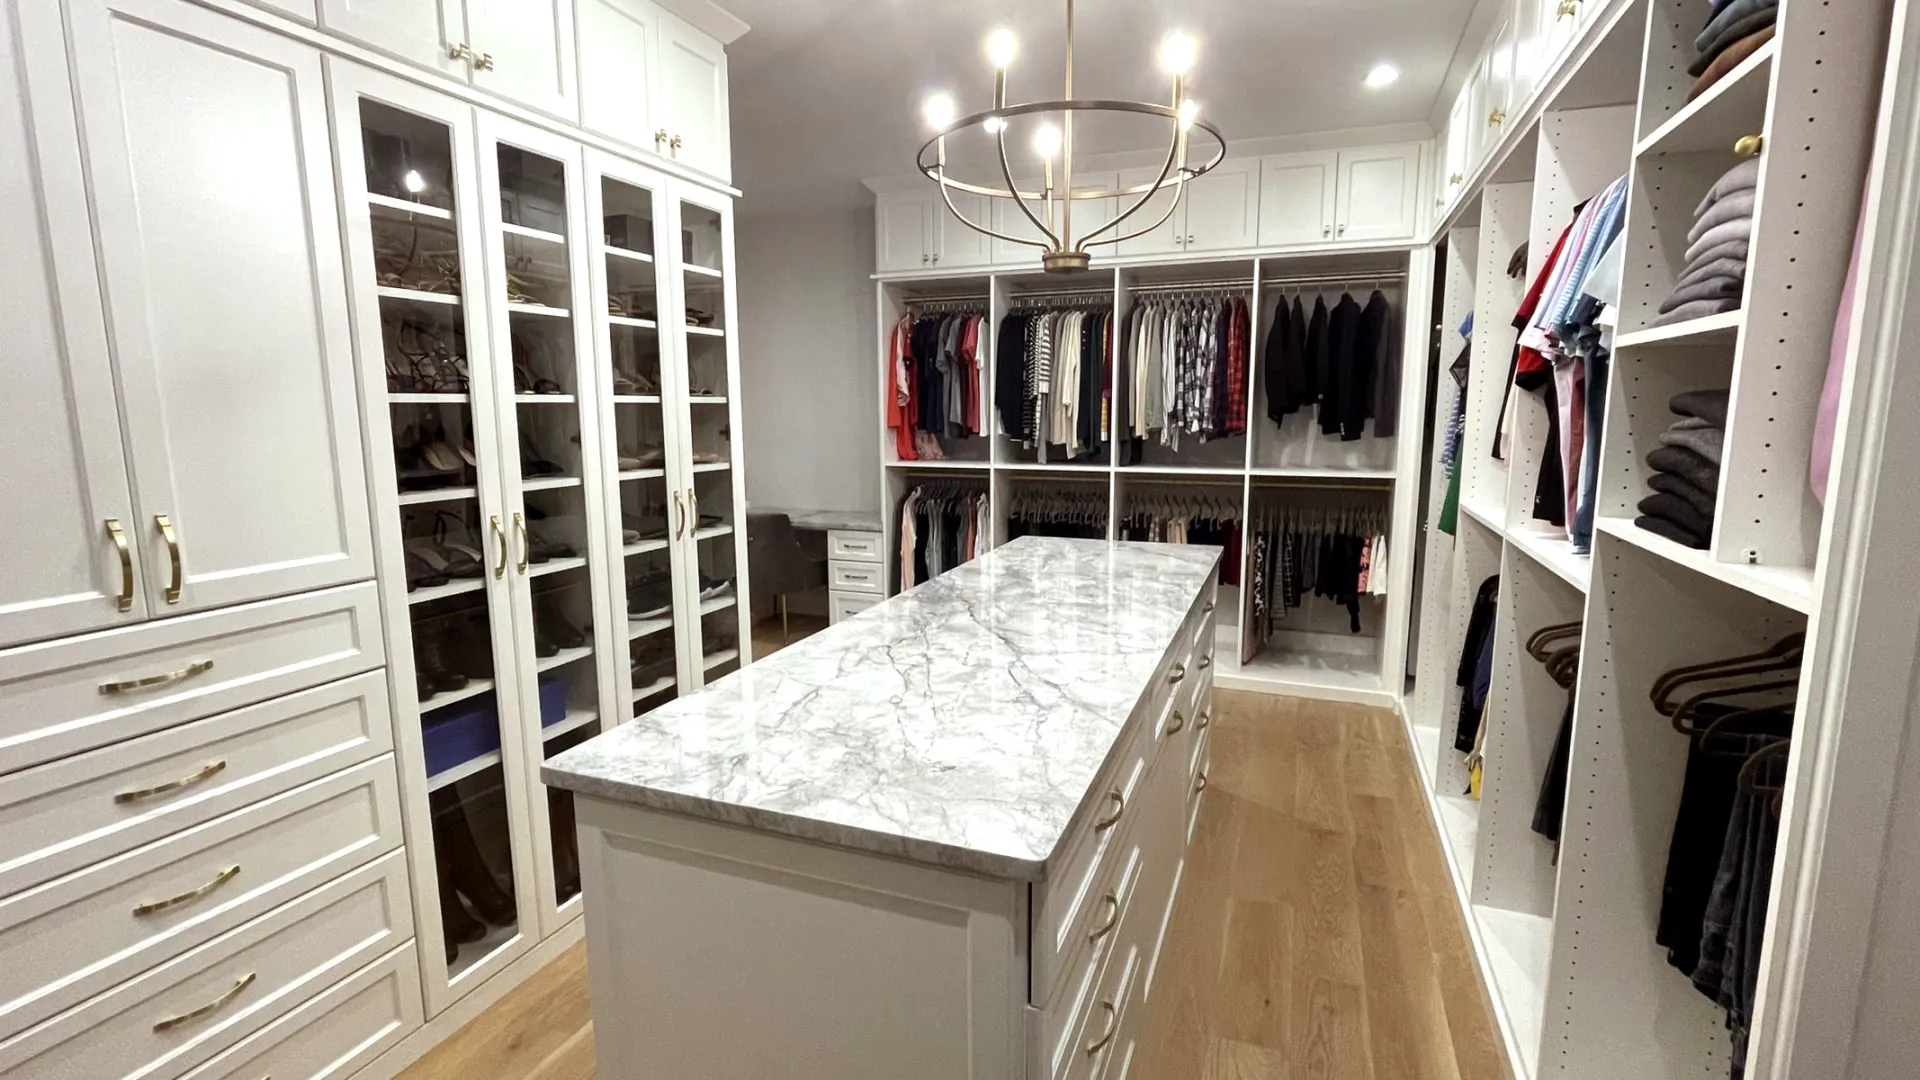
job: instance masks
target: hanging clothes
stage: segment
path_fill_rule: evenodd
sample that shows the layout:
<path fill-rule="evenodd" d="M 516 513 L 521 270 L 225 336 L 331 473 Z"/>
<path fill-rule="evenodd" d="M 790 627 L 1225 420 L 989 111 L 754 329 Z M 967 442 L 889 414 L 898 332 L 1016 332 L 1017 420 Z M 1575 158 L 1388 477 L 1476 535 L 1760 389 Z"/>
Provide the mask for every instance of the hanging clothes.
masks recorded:
<path fill-rule="evenodd" d="M 1221 546 L 1220 580 L 1223 585 L 1236 586 L 1240 583 L 1242 532 L 1236 492 L 1219 498 L 1195 494 L 1163 494 L 1150 492 L 1130 499 L 1126 515 L 1120 520 L 1117 535 L 1120 540 Z"/>
<path fill-rule="evenodd" d="M 1385 538 L 1387 509 L 1371 501 L 1344 506 L 1309 506 L 1270 497 L 1256 507 L 1249 520 L 1249 541 L 1254 547 L 1253 586 L 1243 607 L 1245 618 L 1243 636 L 1255 650 L 1267 644 L 1292 612 L 1309 606 L 1315 599 L 1328 601 L 1347 613 L 1349 633 L 1362 633 L 1362 601 L 1386 596 L 1390 573 Z"/>
<path fill-rule="evenodd" d="M 1066 461 L 1099 458 L 1112 440 L 1111 376 L 1114 324 L 1111 309 L 1085 308 L 1050 310 L 1020 308 L 1004 317 L 996 333 L 996 379 L 995 404 L 1000 432 L 1029 450 L 1055 446 Z"/>
<path fill-rule="evenodd" d="M 1397 429 L 1401 366 L 1393 332 L 1394 312 L 1384 293 L 1375 288 L 1363 306 L 1350 294 L 1343 294 L 1329 312 L 1324 298 L 1316 298 L 1312 316 L 1307 316 L 1300 298 L 1279 301 L 1265 342 L 1264 375 L 1268 418 L 1278 426 L 1285 417 L 1315 404 L 1321 433 L 1350 441 L 1364 437 L 1371 420 L 1373 437 L 1392 437 Z"/>
<path fill-rule="evenodd" d="M 961 483 L 939 482 L 919 485 L 909 490 L 902 500 L 897 515 L 899 581 L 903 590 L 935 577 L 984 553 L 992 545 L 987 491 Z"/>
<path fill-rule="evenodd" d="M 1246 296 L 1231 294 L 1151 296 L 1139 300 L 1128 313 L 1121 332 L 1120 381 L 1129 388 L 1128 421 L 1119 434 L 1130 442 L 1129 458 L 1137 459 L 1139 449 L 1148 439 L 1178 451 L 1182 436 L 1207 441 L 1246 434 L 1248 378 L 1252 334 L 1250 306 Z"/>
<path fill-rule="evenodd" d="M 900 460 L 937 460 L 947 457 L 940 440 L 962 440 L 985 434 L 985 400 L 987 382 L 982 339 L 985 317 L 978 312 L 907 313 L 891 329 L 882 396 L 887 403 L 887 425 L 894 433 L 895 455 Z"/>
<path fill-rule="evenodd" d="M 1472 751 L 1477 742 L 1488 683 L 1479 678 L 1482 656 L 1490 657 L 1499 592 L 1500 578 L 1494 574 L 1479 585 L 1470 614 L 1468 626 L 1456 670 L 1455 685 L 1461 689 L 1461 699 L 1456 720 L 1455 749 L 1464 753 Z"/>
<path fill-rule="evenodd" d="M 1034 486 L 1017 489 L 1008 503 L 1008 540 L 1030 535 L 1090 539 L 1107 539 L 1108 497 L 1104 486 L 1063 484 L 1056 486 Z"/>

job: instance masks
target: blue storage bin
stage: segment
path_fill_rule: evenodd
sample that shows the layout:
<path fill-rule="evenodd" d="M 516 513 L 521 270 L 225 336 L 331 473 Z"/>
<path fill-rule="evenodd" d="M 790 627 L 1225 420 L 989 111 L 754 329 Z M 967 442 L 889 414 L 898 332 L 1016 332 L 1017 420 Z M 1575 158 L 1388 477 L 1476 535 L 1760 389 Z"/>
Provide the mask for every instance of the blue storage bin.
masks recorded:
<path fill-rule="evenodd" d="M 541 723 L 543 727 L 552 725 L 564 719 L 566 712 L 566 686 L 563 680 L 556 676 L 544 675 L 539 677 L 538 693 Z"/>
<path fill-rule="evenodd" d="M 497 709 L 493 693 L 485 693 L 436 711 L 433 719 L 423 726 L 422 731 L 427 774 L 431 776 L 500 749 L 500 733 Z"/>

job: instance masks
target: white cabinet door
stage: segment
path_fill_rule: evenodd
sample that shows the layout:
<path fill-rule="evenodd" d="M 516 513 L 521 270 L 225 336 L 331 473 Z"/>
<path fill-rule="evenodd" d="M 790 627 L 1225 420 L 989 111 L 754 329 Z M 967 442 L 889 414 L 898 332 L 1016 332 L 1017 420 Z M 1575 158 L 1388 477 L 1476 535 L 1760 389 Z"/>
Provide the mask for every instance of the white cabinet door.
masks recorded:
<path fill-rule="evenodd" d="M 1265 247 L 1320 243 L 1332 240 L 1335 223 L 1338 155 L 1334 150 L 1270 156 L 1260 160 L 1259 245 Z"/>
<path fill-rule="evenodd" d="M 468 42 L 463 0 L 318 0 L 321 26 L 385 53 L 466 82 L 472 74 L 469 64 L 450 55 L 451 46 Z"/>
<path fill-rule="evenodd" d="M 469 0 L 467 17 L 472 49 L 486 58 L 474 70 L 471 81 L 477 87 L 553 115 L 570 118 L 578 116 L 575 70 L 573 0 Z"/>
<path fill-rule="evenodd" d="M 579 86 L 583 126 L 629 145 L 665 152 L 665 140 L 655 135 L 663 129 L 664 113 L 659 103 L 658 64 L 663 14 L 650 0 L 580 0 L 576 10 L 579 53 Z"/>
<path fill-rule="evenodd" d="M 1258 241 L 1260 190 L 1260 162 L 1256 159 L 1230 160 L 1189 184 L 1185 214 L 1185 246 L 1188 251 L 1216 251 L 1253 247 Z"/>
<path fill-rule="evenodd" d="M 1542 75 L 1552 70 L 1555 63 L 1578 34 L 1583 14 L 1580 9 L 1585 6 L 1579 2 L 1565 3 L 1561 0 L 1521 0 L 1536 3 L 1540 22 L 1537 38 L 1538 54 L 1537 72 Z"/>
<path fill-rule="evenodd" d="M 1340 152 L 1339 204 L 1337 211 L 1336 239 L 1347 241 L 1398 240 L 1413 237 L 1416 225 L 1417 174 L 1420 143 L 1388 145 Z"/>
<path fill-rule="evenodd" d="M 1472 120 L 1469 111 L 1472 105 L 1472 85 L 1462 85 L 1451 110 L 1446 137 L 1445 165 L 1441 191 L 1444 201 L 1450 204 L 1463 192 L 1466 176 L 1470 170 L 1469 161 Z"/>
<path fill-rule="evenodd" d="M 952 209 L 936 190 L 933 211 L 936 242 L 933 246 L 933 264 L 942 267 L 982 267 L 991 263 L 991 237 L 965 225 L 953 215 L 955 209 L 975 223 L 990 226 L 993 200 L 977 194 L 956 191 L 951 193 Z"/>
<path fill-rule="evenodd" d="M 876 198 L 876 268 L 878 272 L 902 271 L 931 267 L 934 194 L 930 187 L 880 193 Z"/>
<path fill-rule="evenodd" d="M 1150 231 L 1118 244 L 1118 254 L 1123 257 L 1176 253 L 1185 250 L 1184 240 L 1187 230 L 1187 215 L 1192 194 L 1191 190 L 1183 195 L 1169 218 Z M 1145 204 L 1124 219 L 1115 230 L 1122 235 L 1134 233 L 1158 222 L 1175 198 L 1169 185 L 1156 193 Z M 1121 190 L 1151 183 L 1161 176 L 1161 168 L 1150 167 L 1123 171 L 1119 174 L 1118 181 Z M 1121 194 L 1117 198 L 1117 213 L 1122 213 L 1140 199 L 1138 195 Z"/>
<path fill-rule="evenodd" d="M 1111 198 L 1089 199 L 1073 200 L 1071 230 L 1074 238 L 1080 238 L 1109 223 L 1116 212 L 1116 200 Z M 992 199 L 993 227 L 997 232 L 1039 239 L 1043 236 L 1029 217 L 1009 199 Z M 1041 248 L 994 238 L 991 242 L 992 265 L 1038 268 Z M 1117 187 L 1117 173 L 1098 173 L 1085 176 L 1075 175 L 1074 189 L 1081 193 L 1110 192 Z M 1021 189 L 1031 193 L 1039 188 L 1039 179 L 1031 177 L 1015 177 Z M 1113 244 L 1093 246 L 1087 250 L 1097 259 L 1114 251 Z M 1045 208 L 1030 199 L 1027 206 L 1045 221 Z M 1115 233 L 1111 230 L 1101 237 L 1111 238 Z"/>
<path fill-rule="evenodd" d="M 1484 125 L 1485 145 L 1490 148 L 1497 144 L 1505 131 L 1506 114 L 1522 102 L 1514 96 L 1516 32 L 1516 23 L 1510 12 L 1492 36 L 1483 60 L 1484 110 L 1480 118 Z"/>
<path fill-rule="evenodd" d="M 11 527 L 0 557 L 0 647 L 138 620 L 146 615 L 145 597 L 126 583 L 139 580 L 138 524 L 130 497 L 113 378 L 95 268 L 78 139 L 71 107 L 58 6 L 23 5 L 23 48 L 11 19 L 0 17 L 0 85 L 16 90 L 0 99 L 0 159 L 15 164 L 0 171 L 0 205 L 8 206 L 13 225 L 0 232 L 0 325 L 6 333 L 6 391 L 0 398 L 0 504 Z M 129 547 L 124 568 L 108 522 L 119 528 Z"/>
<path fill-rule="evenodd" d="M 680 19 L 662 12 L 659 60 L 659 88 L 669 139 L 668 152 L 672 158 L 723 180 L 731 177 L 730 127 L 726 56 L 723 45 Z"/>
<path fill-rule="evenodd" d="M 139 522 L 130 531 L 141 546 L 149 605 L 155 614 L 174 614 L 365 579 L 374 571 L 321 57 L 317 49 L 181 0 L 77 0 L 67 6 L 79 113 L 85 140 Z"/>

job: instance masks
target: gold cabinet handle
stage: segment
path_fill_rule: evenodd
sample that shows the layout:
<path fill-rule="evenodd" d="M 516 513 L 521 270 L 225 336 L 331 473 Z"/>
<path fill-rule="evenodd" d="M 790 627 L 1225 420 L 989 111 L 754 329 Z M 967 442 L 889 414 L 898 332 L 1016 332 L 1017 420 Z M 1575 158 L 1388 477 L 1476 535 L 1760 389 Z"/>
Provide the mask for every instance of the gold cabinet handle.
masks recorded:
<path fill-rule="evenodd" d="M 198 785 L 220 773 L 227 767 L 227 762 L 223 759 L 209 763 L 186 777 L 148 787 L 115 793 L 113 801 L 116 805 L 137 802 Z"/>
<path fill-rule="evenodd" d="M 497 544 L 498 562 L 494 570 L 494 576 L 496 580 L 504 578 L 508 561 L 508 541 L 501 519 L 498 515 L 490 515 L 490 527 Z"/>
<path fill-rule="evenodd" d="M 449 59 L 466 61 L 471 64 L 475 60 L 475 55 L 469 45 L 465 43 L 460 43 L 449 47 Z"/>
<path fill-rule="evenodd" d="M 1762 153 L 1764 146 L 1764 137 L 1756 134 L 1744 136 L 1737 140 L 1734 147 L 1735 154 L 1745 157 L 1757 157 Z"/>
<path fill-rule="evenodd" d="M 1120 820 L 1125 808 L 1125 798 L 1117 788 L 1110 791 L 1107 797 L 1116 805 L 1113 813 L 1108 817 L 1095 821 L 1094 828 L 1096 832 L 1101 832 L 1111 828 Z"/>
<path fill-rule="evenodd" d="M 1564 18 L 1572 16 L 1577 13 L 1578 5 L 1578 0 L 1561 0 L 1557 9 L 1557 18 Z"/>
<path fill-rule="evenodd" d="M 117 609 L 122 612 L 131 611 L 133 604 L 135 583 L 131 551 L 125 530 L 118 518 L 106 518 L 105 524 L 106 529 L 117 550 L 121 569 L 121 589 L 117 601 Z"/>
<path fill-rule="evenodd" d="M 693 487 L 689 487 L 686 492 L 687 500 L 687 530 L 689 535 L 697 535 L 699 529 L 697 503 L 697 492 Z"/>
<path fill-rule="evenodd" d="M 212 658 L 192 663 L 185 667 L 165 673 L 129 680 L 104 683 L 99 686 L 99 693 L 103 695 L 116 695 L 148 689 L 181 681 L 210 671 L 215 666 Z"/>
<path fill-rule="evenodd" d="M 181 598 L 183 579 L 183 569 L 180 546 L 175 528 L 168 514 L 155 515 L 154 520 L 158 531 L 168 547 L 171 569 L 170 583 L 165 590 L 165 599 L 168 604 L 177 604 Z"/>
<path fill-rule="evenodd" d="M 682 136 L 675 134 L 668 141 L 668 146 L 674 157 L 677 157 L 678 151 L 683 144 Z"/>
<path fill-rule="evenodd" d="M 474 67 L 480 70 L 493 70 L 495 66 L 494 60 L 489 53 L 476 53 L 473 58 Z"/>
<path fill-rule="evenodd" d="M 1109 892 L 1102 898 L 1107 910 L 1107 915 L 1103 924 L 1089 934 L 1089 943 L 1096 943 L 1102 938 L 1114 930 L 1118 923 L 1120 912 L 1120 903 L 1115 893 Z"/>
<path fill-rule="evenodd" d="M 1110 1044 L 1117 1032 L 1117 1010 L 1113 1003 L 1106 1001 L 1101 1001 L 1100 1006 L 1105 1013 L 1107 1020 L 1105 1032 L 1095 1041 L 1085 1045 L 1084 1049 L 1087 1056 L 1091 1057 L 1096 1055 Z"/>
<path fill-rule="evenodd" d="M 225 868 L 210 881 L 194 889 L 166 899 L 141 904 L 132 909 L 132 916 L 143 917 L 163 912 L 197 900 L 213 892 L 231 881 L 240 873 L 241 867 L 236 864 Z"/>
<path fill-rule="evenodd" d="M 1201 771 L 1196 777 L 1193 788 L 1194 793 L 1202 792 L 1206 789 L 1208 782 L 1207 775 L 1205 771 Z"/>
<path fill-rule="evenodd" d="M 1172 666 L 1167 679 L 1169 683 L 1178 683 L 1185 677 L 1186 669 L 1183 664 L 1177 663 Z"/>
<path fill-rule="evenodd" d="M 1203 710 L 1196 722 L 1196 728 L 1199 730 L 1206 730 L 1210 725 L 1210 710 Z"/>
<path fill-rule="evenodd" d="M 1212 656 L 1209 654 L 1201 657 L 1197 662 L 1197 668 L 1203 671 L 1209 669 L 1212 663 Z"/>
<path fill-rule="evenodd" d="M 684 536 L 686 523 L 686 515 L 681 494 L 677 489 L 673 494 L 676 516 L 675 540 L 679 540 Z"/>
<path fill-rule="evenodd" d="M 658 151 L 668 138 L 668 132 L 663 128 L 657 130 L 653 135 L 656 146 L 656 151 Z"/>
<path fill-rule="evenodd" d="M 1205 605 L 1203 611 L 1205 613 L 1211 613 L 1216 610 L 1217 604 L 1215 601 L 1210 600 Z"/>
<path fill-rule="evenodd" d="M 1184 730 L 1185 724 L 1185 719 L 1180 711 L 1176 709 L 1173 711 L 1171 723 L 1168 726 L 1165 733 L 1168 735 L 1172 735 Z"/>
<path fill-rule="evenodd" d="M 234 985 L 211 1002 L 184 1013 L 162 1019 L 153 1025 L 152 1030 L 157 1033 L 168 1031 L 212 1014 L 231 1002 L 256 980 L 257 976 L 253 971 L 236 980 Z"/>
<path fill-rule="evenodd" d="M 1496 108 L 1489 113 L 1488 121 L 1489 125 L 1499 125 L 1503 124 L 1507 114 L 1502 110 Z"/>
<path fill-rule="evenodd" d="M 1456 172 L 1450 175 L 1449 180 L 1449 185 L 1457 185 L 1461 183 L 1463 179 L 1463 174 Z"/>
<path fill-rule="evenodd" d="M 527 526 L 522 513 L 514 513 L 513 518 L 514 526 L 519 544 L 520 554 L 516 567 L 519 574 L 524 577 L 529 570 L 530 560 L 530 539 Z"/>

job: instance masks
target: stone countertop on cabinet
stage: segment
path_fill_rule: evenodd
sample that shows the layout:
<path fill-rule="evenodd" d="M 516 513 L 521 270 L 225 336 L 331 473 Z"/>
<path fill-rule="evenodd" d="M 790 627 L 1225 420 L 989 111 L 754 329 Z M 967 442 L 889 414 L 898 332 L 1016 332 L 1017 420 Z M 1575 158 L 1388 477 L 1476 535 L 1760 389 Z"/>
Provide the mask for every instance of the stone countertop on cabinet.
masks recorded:
<path fill-rule="evenodd" d="M 813 530 L 868 532 L 883 532 L 882 516 L 876 511 L 816 510 L 765 507 L 749 504 L 749 513 L 783 514 L 788 516 L 795 528 Z"/>
<path fill-rule="evenodd" d="M 541 772 L 547 784 L 581 794 L 1002 879 L 1042 880 L 1055 849 L 1084 812 L 1090 789 L 1209 579 L 1222 552 L 1215 547 L 1027 537 L 1013 542 L 549 760 Z"/>

